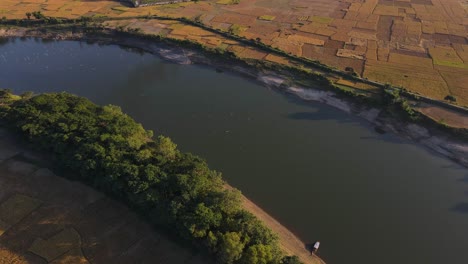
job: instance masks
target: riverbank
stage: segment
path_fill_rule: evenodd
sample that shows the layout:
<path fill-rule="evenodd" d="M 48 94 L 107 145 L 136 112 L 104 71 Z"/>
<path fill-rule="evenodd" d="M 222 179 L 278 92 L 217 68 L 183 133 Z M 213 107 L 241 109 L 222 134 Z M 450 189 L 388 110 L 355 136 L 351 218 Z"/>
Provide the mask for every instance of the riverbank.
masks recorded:
<path fill-rule="evenodd" d="M 112 142 L 102 142 L 93 137 L 101 138 L 101 133 L 91 129 L 95 134 L 87 134 L 87 140 L 93 142 L 93 146 L 104 146 L 123 166 L 104 163 L 92 152 L 79 152 L 83 149 L 80 143 L 72 144 L 66 138 L 65 141 L 48 138 L 49 133 L 57 137 L 55 125 L 40 121 L 47 113 L 43 112 L 39 115 L 37 125 L 44 128 L 44 133 L 29 138 L 33 146 L 54 160 L 53 167 L 71 178 L 85 183 L 125 203 L 158 227 L 165 228 L 170 227 L 168 233 L 176 235 L 184 241 L 192 244 L 194 248 L 206 246 L 206 242 L 200 245 L 200 240 L 218 236 L 238 236 L 242 244 L 237 258 L 252 263 L 249 259 L 252 255 L 251 248 L 259 247 L 270 254 L 256 257 L 274 263 L 297 263 L 288 261 L 281 249 L 285 243 L 280 247 L 274 231 L 256 217 L 261 210 L 246 211 L 242 203 L 247 199 L 225 189 L 220 174 L 209 170 L 205 162 L 192 154 L 179 152 L 178 150 L 168 151 L 171 147 L 176 147 L 169 139 L 159 136 L 153 141 L 146 136 L 153 132 L 142 130 L 141 124 L 133 123 L 138 126 L 140 131 L 134 131 L 129 135 L 120 135 L 124 138 L 142 137 L 141 142 L 151 141 L 153 149 L 148 149 L 154 156 L 148 157 L 143 161 L 134 159 L 131 155 L 140 148 L 119 146 L 121 152 L 126 151 L 126 157 L 118 156 L 119 152 L 115 150 Z M 20 98 L 6 91 L 2 98 L 6 110 L 2 118 L 8 122 L 9 128 L 21 134 L 28 135 L 28 131 L 17 125 L 35 114 L 22 112 L 22 104 L 41 104 L 43 99 L 57 106 L 78 103 L 73 100 L 79 100 L 77 108 L 88 107 L 99 107 L 98 112 L 90 112 L 93 108 L 77 114 L 74 108 L 56 112 L 52 111 L 48 113 L 58 119 L 62 115 L 73 115 L 79 120 L 89 118 L 91 126 L 102 126 L 100 122 L 96 123 L 92 120 L 115 114 L 115 118 L 126 119 L 131 123 L 135 121 L 121 112 L 108 113 L 109 106 L 101 107 L 94 105 L 88 100 L 64 93 L 56 94 L 45 94 L 12 103 Z M 216 222 L 207 226 L 199 223 L 210 221 L 210 215 L 203 215 L 203 220 L 187 223 L 187 219 L 191 219 L 191 199 L 198 203 L 196 215 L 199 207 L 206 208 L 221 218 Z M 216 241 L 209 249 L 216 246 L 219 250 L 209 252 L 222 263 L 232 263 L 222 258 L 231 252 L 223 253 L 225 243 Z M 95 165 L 89 173 L 81 171 L 75 175 L 69 166 L 78 163 L 88 164 L 92 161 Z M 67 153 L 41 146 L 44 142 L 52 139 L 55 145 L 65 144 L 70 149 Z M 180 177 L 188 177 L 192 180 L 179 191 L 177 184 L 169 185 L 165 182 Z M 66 132 L 70 138 L 74 139 L 90 128 L 80 128 L 76 130 Z M 173 204 L 179 200 L 183 201 L 181 213 L 174 217 Z M 160 181 L 151 180 L 151 168 L 162 171 Z M 100 179 L 110 177 L 105 166 L 113 166 L 110 174 L 115 181 L 109 184 L 109 179 L 100 185 Z M 186 227 L 191 235 L 195 227 L 201 235 L 190 240 L 184 232 Z M 304 259 L 304 263 L 324 263 L 314 256 Z M 132 166 L 137 172 L 118 171 L 126 166 Z M 293 236 L 284 228 L 280 237 Z M 202 234 L 203 227 L 209 230 L 208 238 Z M 122 129 L 122 120 L 118 120 L 118 129 Z M 76 155 L 67 156 L 70 151 L 76 151 Z M 169 212 L 165 209 L 157 212 L 166 206 L 171 206 Z M 179 170 L 172 171 L 174 166 L 180 166 Z M 128 131 L 130 125 L 127 124 L 123 130 Z M 202 182 L 196 187 L 192 182 Z M 83 161 L 77 156 L 88 157 Z M 138 191 L 133 191 L 134 186 L 139 187 Z M 117 188 L 122 191 L 115 192 L 113 188 Z M 303 252 L 305 245 L 299 245 Z M 49 101 L 54 97 L 59 101 Z M 76 124 L 71 120 L 69 126 Z M 105 127 L 114 127 L 111 123 Z M 165 196 L 159 199 L 156 195 Z M 131 140 L 131 144 L 139 144 Z M 189 216 L 181 216 L 182 212 Z M 217 197 L 214 202 L 212 197 Z"/>
<path fill-rule="evenodd" d="M 278 90 L 284 90 L 284 81 L 280 78 L 272 73 L 272 74 L 267 73 L 263 73 L 263 77 L 258 80 L 259 81 L 265 82 L 271 86 L 278 85 Z M 311 92 L 303 96 L 305 97 L 310 96 L 314 98 L 314 100 L 320 101 L 321 100 L 326 102 L 331 105 L 334 102 L 342 102 L 344 101 L 331 95 L 331 97 L 327 96 L 322 96 L 328 92 L 320 91 L 315 91 L 315 93 L 319 93 L 320 96 L 312 94 L 313 90 Z M 181 54 L 183 55 L 183 52 L 175 51 L 171 53 L 169 48 L 169 53 L 166 49 L 165 53 L 168 59 L 169 58 L 175 59 L 179 57 L 181 62 L 194 63 L 195 59 L 192 61 L 186 59 L 185 56 L 178 56 Z M 255 78 L 257 74 L 250 68 L 243 68 L 239 66 L 235 68 L 244 71 L 245 76 L 250 76 L 253 78 Z M 344 110 L 352 112 L 352 109 L 342 109 Z M 215 67 L 217 67 L 215 63 L 211 64 Z M 190 52 L 186 52 L 186 56 L 188 53 L 190 56 Z M 372 116 L 373 113 L 367 113 Z M 136 46 L 136 43 L 131 44 Z M 127 42 L 126 45 L 130 46 Z M 332 99 L 336 101 L 332 101 Z"/>
<path fill-rule="evenodd" d="M 426 126 L 410 121 L 403 121 L 401 117 L 396 117 L 386 111 L 375 106 L 358 104 L 350 98 L 338 94 L 332 91 L 320 90 L 318 86 L 310 87 L 302 87 L 297 80 L 292 82 L 288 72 L 280 72 L 262 68 L 254 68 L 244 64 L 232 63 L 225 61 L 214 60 L 200 54 L 195 50 L 180 48 L 175 48 L 168 46 L 162 47 L 137 39 L 121 39 L 114 43 L 137 48 L 150 52 L 175 63 L 184 64 L 198 64 L 238 74 L 281 92 L 291 93 L 305 101 L 315 101 L 323 103 L 348 113 L 356 115 L 368 121 L 375 129 L 381 133 L 393 133 L 422 145 L 438 154 L 446 157 L 468 168 L 468 141 L 463 139 L 459 139 L 455 136 L 440 129 L 434 125 L 436 121 L 432 120 L 426 122 Z M 468 116 L 465 119 L 468 124 Z M 435 122 L 431 125 L 429 122 Z"/>
<path fill-rule="evenodd" d="M 113 44 L 136 48 L 146 51 L 159 56 L 166 60 L 179 64 L 198 64 L 216 68 L 228 72 L 232 72 L 254 80 L 281 91 L 291 93 L 305 100 L 316 101 L 332 106 L 346 112 L 355 114 L 367 120 L 381 132 L 392 132 L 417 143 L 468 168 L 468 139 L 458 139 L 456 135 L 443 131 L 436 121 L 426 117 L 424 125 L 409 121 L 405 121 L 378 107 L 358 104 L 352 99 L 339 95 L 332 91 L 317 90 L 318 86 L 310 87 L 302 87 L 299 80 L 291 80 L 290 73 L 274 71 L 260 67 L 253 67 L 244 63 L 227 59 L 214 59 L 203 54 L 198 50 L 185 47 L 177 47 L 164 43 L 160 43 L 136 37 L 132 37 L 106 34 L 100 35 L 93 34 L 64 32 L 59 33 L 53 32 L 45 32 L 23 28 L 17 28 L 9 30 L 0 29 L 0 36 L 9 37 L 34 37 L 58 40 L 70 40 L 99 42 L 105 44 Z M 468 116 L 463 120 L 457 122 L 468 123 Z M 466 138 L 466 129 L 461 128 L 462 133 Z M 455 130 L 449 128 L 449 132 Z"/>
<path fill-rule="evenodd" d="M 280 248 L 288 255 L 293 255 L 298 256 L 301 261 L 305 264 L 325 264 L 325 262 L 316 255 L 310 253 L 311 251 L 306 247 L 310 247 L 302 241 L 294 234 L 283 225 L 249 199 L 243 195 L 243 208 L 248 211 L 252 213 L 278 235 L 280 239 Z M 307 244 L 312 244 L 313 242 L 312 240 Z"/>

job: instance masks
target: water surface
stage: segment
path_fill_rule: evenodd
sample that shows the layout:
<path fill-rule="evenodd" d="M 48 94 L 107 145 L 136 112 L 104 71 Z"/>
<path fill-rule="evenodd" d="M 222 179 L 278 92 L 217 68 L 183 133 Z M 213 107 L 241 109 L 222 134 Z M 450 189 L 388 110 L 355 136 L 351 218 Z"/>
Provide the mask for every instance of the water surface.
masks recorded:
<path fill-rule="evenodd" d="M 227 180 L 307 242 L 322 241 L 320 255 L 330 264 L 392 264 L 396 263 L 433 264 L 468 264 L 468 170 L 394 135 L 379 135 L 365 122 L 351 115 L 318 103 L 304 102 L 292 96 L 273 90 L 231 74 L 217 73 L 211 68 L 170 64 L 152 55 L 125 50 L 117 46 L 101 46 L 75 42 L 47 42 L 31 39 L 14 39 L 0 46 L 0 87 L 10 88 L 17 94 L 25 91 L 44 92 L 66 91 L 87 97 L 99 104 L 116 104 L 147 128 L 171 137 L 183 151 L 190 151 L 207 159 L 211 167 L 222 172 Z"/>

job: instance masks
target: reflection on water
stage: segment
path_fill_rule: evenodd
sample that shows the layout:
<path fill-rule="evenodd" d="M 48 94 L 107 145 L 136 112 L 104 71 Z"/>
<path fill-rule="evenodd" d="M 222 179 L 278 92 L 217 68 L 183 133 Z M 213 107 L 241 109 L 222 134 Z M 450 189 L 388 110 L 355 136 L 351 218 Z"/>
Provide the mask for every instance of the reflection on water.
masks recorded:
<path fill-rule="evenodd" d="M 307 242 L 318 240 L 322 242 L 320 253 L 328 263 L 343 264 L 348 263 L 373 264 L 418 263 L 432 264 L 447 263 L 463 264 L 468 263 L 466 248 L 468 244 L 468 199 L 468 171 L 449 161 L 390 134 L 380 135 L 360 119 L 320 104 L 302 102 L 293 96 L 265 88 L 230 74 L 216 73 L 214 69 L 176 65 L 164 62 L 151 55 L 132 52 L 125 48 L 75 42 L 49 42 L 29 39 L 25 41 L 18 40 L 2 41 L 0 49 L 0 86 L 11 88 L 18 93 L 28 90 L 39 92 L 64 90 L 87 97 L 100 104 L 115 103 L 149 129 L 171 136 L 183 151 L 190 151 L 205 157 L 212 167 L 223 172 L 225 178 L 277 218 Z"/>

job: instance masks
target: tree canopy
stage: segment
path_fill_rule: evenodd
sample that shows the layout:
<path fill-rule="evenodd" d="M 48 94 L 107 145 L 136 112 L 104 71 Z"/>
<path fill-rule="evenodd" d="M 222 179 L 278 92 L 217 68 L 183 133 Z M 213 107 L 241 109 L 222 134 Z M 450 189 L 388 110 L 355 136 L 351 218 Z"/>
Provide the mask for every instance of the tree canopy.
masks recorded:
<path fill-rule="evenodd" d="M 15 129 L 26 137 L 41 150 L 50 153 L 58 169 L 69 171 L 75 179 L 80 180 L 120 199 L 145 216 L 154 224 L 164 227 L 216 257 L 218 263 L 249 263 L 253 264 L 294 263 L 296 259 L 281 256 L 277 236 L 253 215 L 242 209 L 240 191 L 226 189 L 220 173 L 210 169 L 204 160 L 189 153 L 181 153 L 169 138 L 162 136 L 153 137 L 153 133 L 145 129 L 115 105 L 99 106 L 84 98 L 66 93 L 54 93 L 20 97 L 11 95 L 8 91 L 0 91 L 0 117 Z"/>

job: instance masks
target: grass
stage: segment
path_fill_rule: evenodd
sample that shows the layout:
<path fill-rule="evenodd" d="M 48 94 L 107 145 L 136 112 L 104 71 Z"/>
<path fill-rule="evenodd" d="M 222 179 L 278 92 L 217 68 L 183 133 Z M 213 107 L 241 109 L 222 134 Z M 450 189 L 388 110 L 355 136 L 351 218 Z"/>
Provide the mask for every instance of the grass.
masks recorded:
<path fill-rule="evenodd" d="M 130 8 L 117 6 L 118 7 L 112 7 L 111 10 L 125 12 L 132 10 Z"/>
<path fill-rule="evenodd" d="M 219 4 L 224 5 L 229 5 L 238 4 L 239 2 L 239 0 L 220 0 L 215 3 Z"/>
<path fill-rule="evenodd" d="M 432 48 L 429 48 L 429 54 L 431 57 L 435 66 L 436 65 L 451 67 L 462 68 L 468 69 L 468 65 L 464 64 L 463 60 L 459 57 L 454 49 L 450 47 L 436 47 Z"/>
<path fill-rule="evenodd" d="M 22 220 L 26 216 L 40 206 L 41 202 L 28 196 L 17 194 L 10 197 L 10 198 L 0 205 L 0 220 L 5 224 L 13 225 Z"/>
<path fill-rule="evenodd" d="M 275 19 L 276 18 L 275 16 L 267 15 L 261 15 L 263 16 L 259 16 L 258 19 L 260 20 L 271 21 Z"/>
<path fill-rule="evenodd" d="M 29 251 L 45 259 L 49 262 L 53 260 L 74 248 L 79 248 L 81 239 L 77 231 L 72 228 L 68 228 L 55 235 L 47 240 L 40 238 L 36 238 L 29 249 Z"/>
<path fill-rule="evenodd" d="M 238 35 L 248 29 L 247 27 L 236 24 L 232 24 L 234 25 L 231 25 L 230 29 L 229 29 L 231 34 Z"/>

